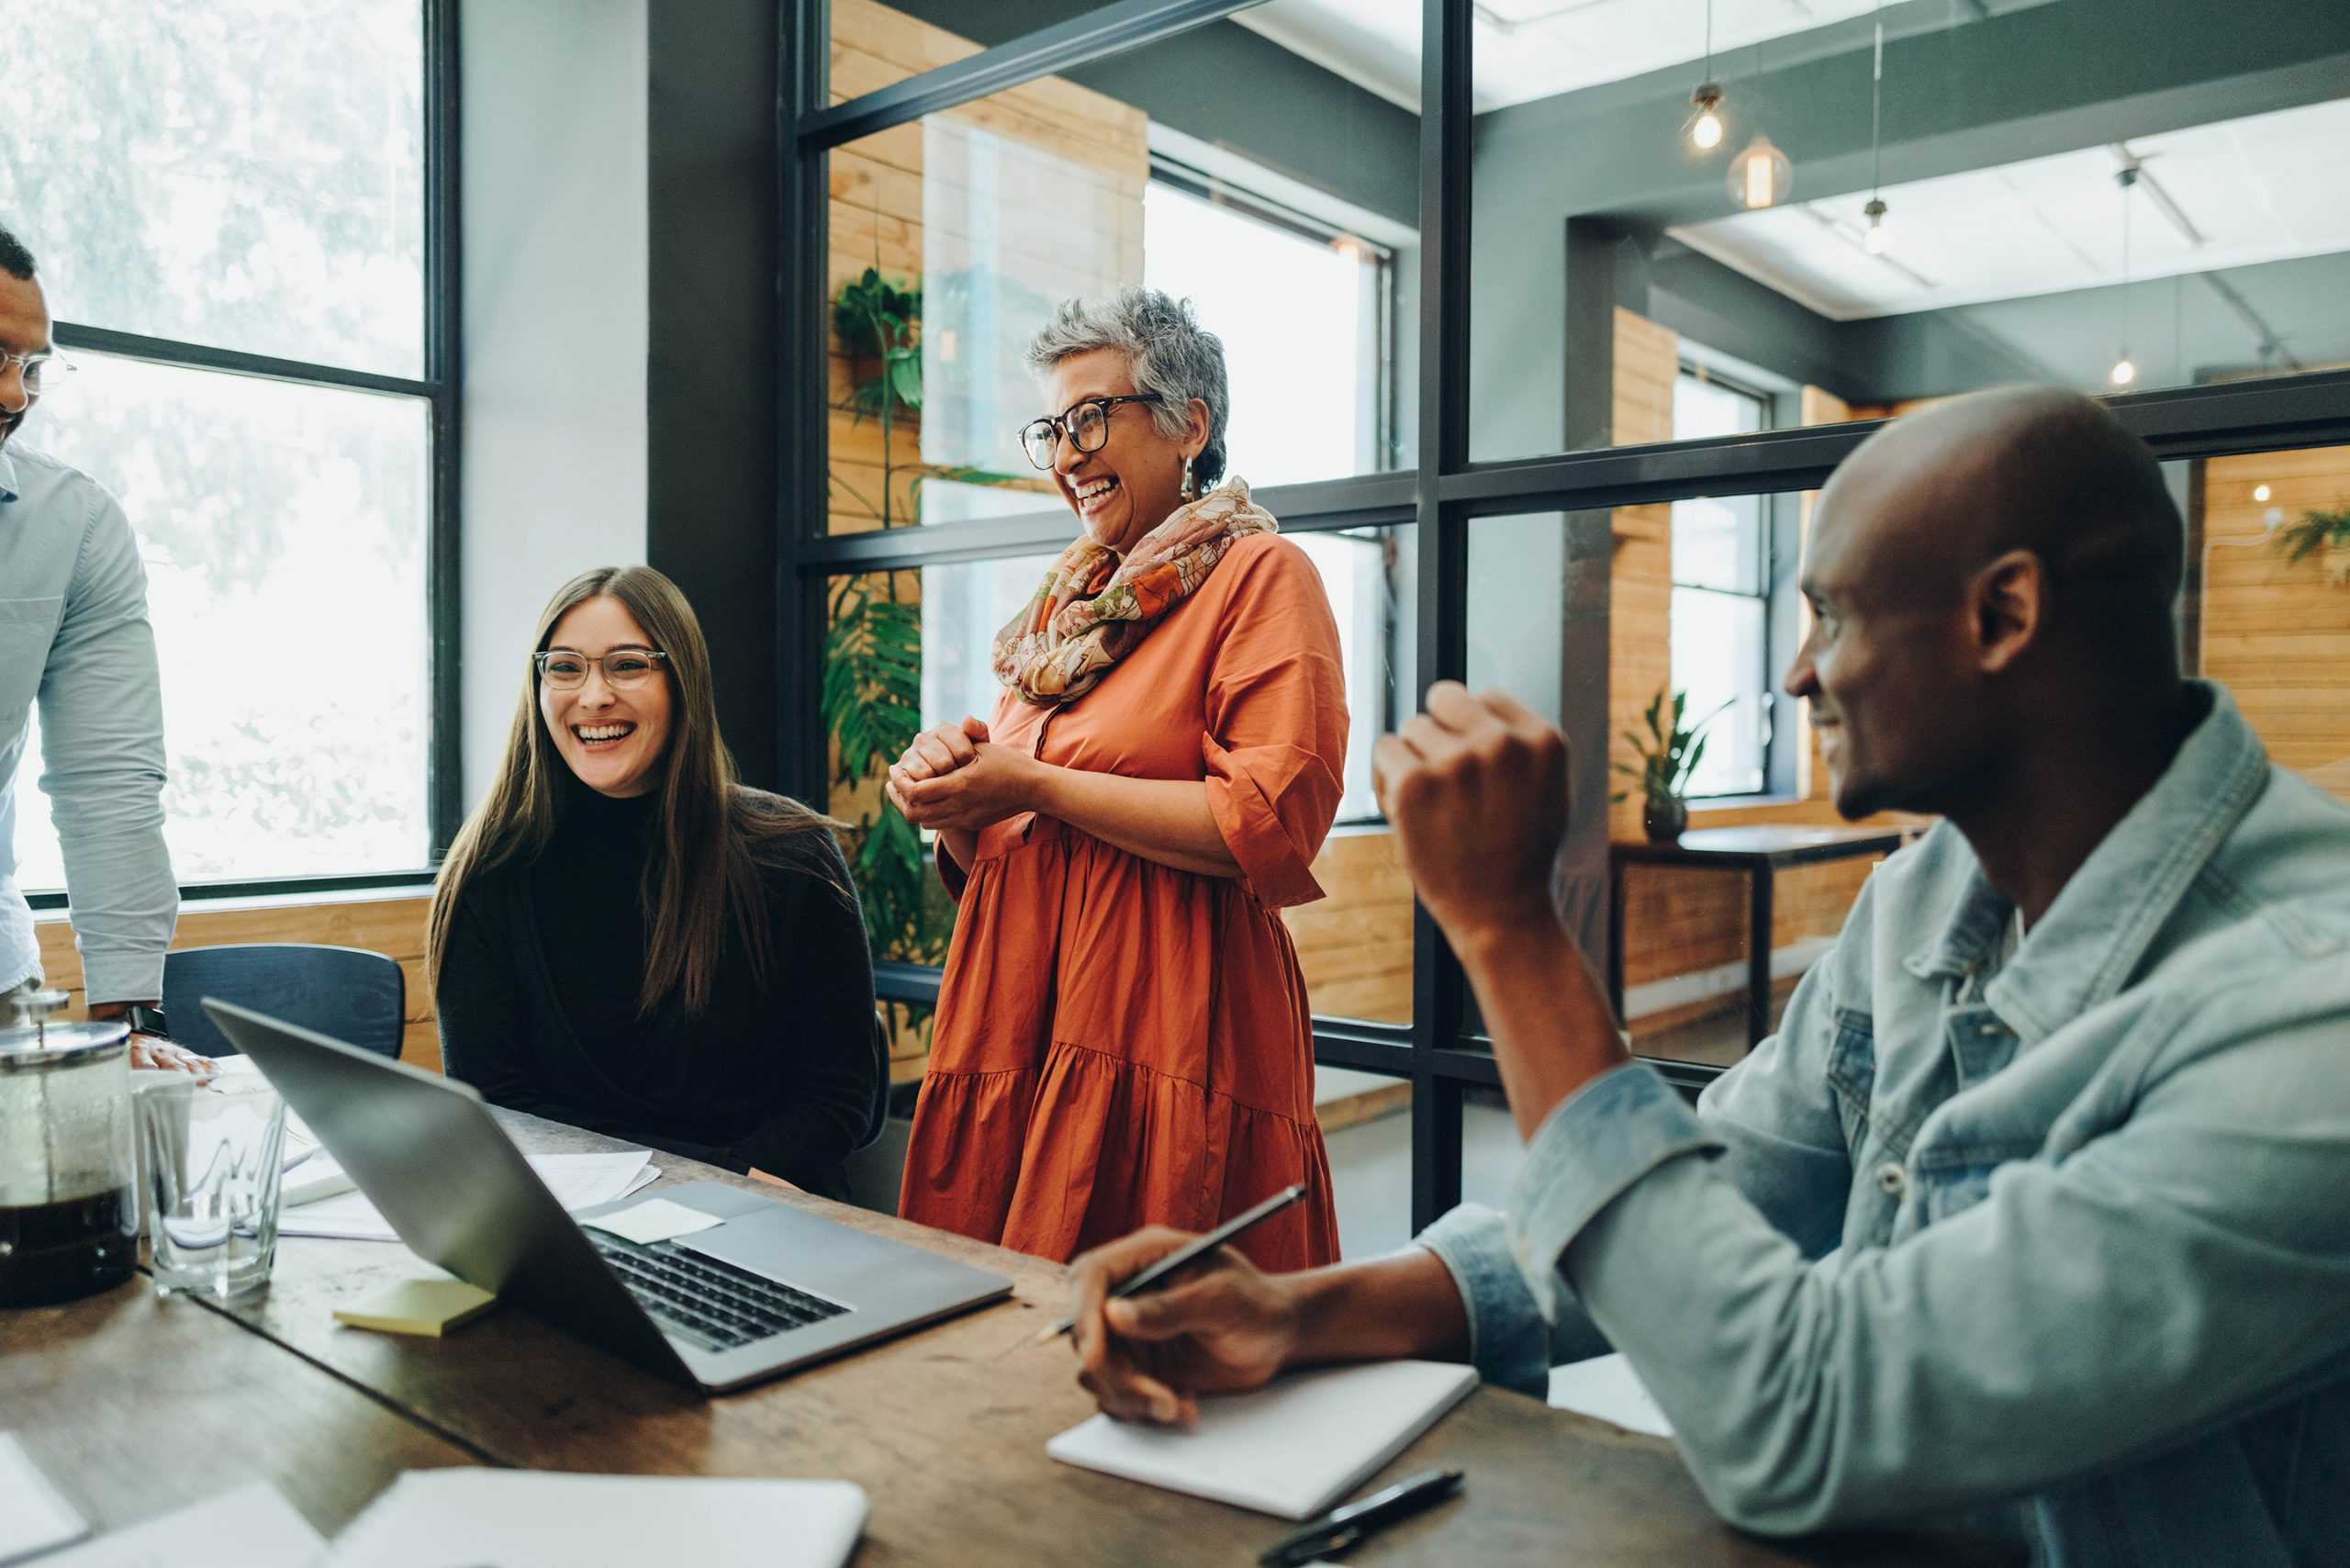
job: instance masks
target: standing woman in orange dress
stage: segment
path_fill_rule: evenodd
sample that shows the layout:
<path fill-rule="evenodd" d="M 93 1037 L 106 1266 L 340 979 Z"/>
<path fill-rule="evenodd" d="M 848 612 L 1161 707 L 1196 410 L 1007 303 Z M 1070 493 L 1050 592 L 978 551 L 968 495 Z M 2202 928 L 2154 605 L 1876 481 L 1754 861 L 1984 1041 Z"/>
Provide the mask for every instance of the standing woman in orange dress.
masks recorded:
<path fill-rule="evenodd" d="M 959 903 L 901 1194 L 905 1217 L 1060 1260 L 1150 1223 L 1203 1230 L 1293 1182 L 1310 1195 L 1237 1242 L 1259 1267 L 1285 1271 L 1336 1261 L 1338 1245 L 1326 1154 L 1314 1112 L 1311 1010 L 1292 943 L 1278 910 L 1324 896 L 1310 870 L 1340 801 L 1348 722 L 1338 633 L 1316 570 L 1237 477 L 1222 482 L 1228 401 L 1222 344 L 1164 293 L 1129 287 L 1106 299 L 1068 301 L 1028 349 L 1047 412 L 1021 432 L 1032 462 L 1049 473 L 1083 528 L 1032 599 L 995 638 L 993 666 L 1005 689 L 991 715 L 924 732 L 890 771 L 887 790 L 912 823 L 938 829 L 940 875 Z"/>

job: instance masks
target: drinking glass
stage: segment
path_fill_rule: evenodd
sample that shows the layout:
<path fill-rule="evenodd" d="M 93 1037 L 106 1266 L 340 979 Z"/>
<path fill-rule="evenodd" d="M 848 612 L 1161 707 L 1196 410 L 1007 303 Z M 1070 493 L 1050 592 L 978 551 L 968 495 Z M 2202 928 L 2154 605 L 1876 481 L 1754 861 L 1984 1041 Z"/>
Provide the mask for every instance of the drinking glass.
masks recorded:
<path fill-rule="evenodd" d="M 286 1107 L 275 1090 L 258 1079 L 221 1075 L 206 1083 L 177 1075 L 137 1091 L 138 1122 L 147 1167 L 146 1192 L 153 1276 L 160 1294 L 185 1292 L 225 1301 L 262 1289 L 268 1282 L 277 1239 Z"/>

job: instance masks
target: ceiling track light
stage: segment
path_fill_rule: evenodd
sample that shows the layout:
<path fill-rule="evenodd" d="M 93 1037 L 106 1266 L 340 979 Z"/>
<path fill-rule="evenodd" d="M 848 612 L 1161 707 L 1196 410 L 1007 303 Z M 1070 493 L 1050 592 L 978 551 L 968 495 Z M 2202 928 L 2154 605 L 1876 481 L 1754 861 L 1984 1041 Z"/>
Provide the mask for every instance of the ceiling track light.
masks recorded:
<path fill-rule="evenodd" d="M 1884 47 L 1884 33 L 1881 17 L 1882 0 L 1874 6 L 1872 81 L 1872 196 L 1863 211 L 1865 221 L 1863 245 L 1870 255 L 1884 255 L 1891 240 L 1885 221 L 1889 210 L 1881 195 L 1881 112 Z"/>
<path fill-rule="evenodd" d="M 2128 342 L 2130 334 L 2129 295 L 2131 274 L 2131 191 L 2139 179 L 2139 169 L 2133 163 L 2117 171 L 2116 179 L 2121 196 L 2121 347 L 2109 376 L 2110 384 L 2118 389 L 2132 386 L 2138 377 L 2138 368 L 2130 355 Z"/>

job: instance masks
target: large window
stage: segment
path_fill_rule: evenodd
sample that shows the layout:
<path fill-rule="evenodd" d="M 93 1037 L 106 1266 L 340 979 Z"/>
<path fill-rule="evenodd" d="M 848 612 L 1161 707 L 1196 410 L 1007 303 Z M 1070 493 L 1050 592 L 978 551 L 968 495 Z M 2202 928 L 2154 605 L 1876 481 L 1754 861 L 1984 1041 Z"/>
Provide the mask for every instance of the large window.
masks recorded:
<path fill-rule="evenodd" d="M 0 118 L 0 220 L 34 250 L 60 345 L 80 368 L 40 402 L 16 439 L 85 471 L 121 498 L 141 545 L 163 678 L 167 837 L 183 883 L 247 882 L 419 871 L 451 823 L 436 812 L 435 769 L 453 782 L 453 710 L 437 703 L 432 631 L 444 498 L 453 494 L 453 387 L 441 286 L 449 240 L 433 68 L 443 45 L 420 0 L 356 0 L 323 9 L 276 0 L 232 0 L 194 8 L 140 0 L 57 0 L 11 21 L 8 114 Z M 19 881 L 30 890 L 63 885 L 36 733 L 19 780 Z"/>

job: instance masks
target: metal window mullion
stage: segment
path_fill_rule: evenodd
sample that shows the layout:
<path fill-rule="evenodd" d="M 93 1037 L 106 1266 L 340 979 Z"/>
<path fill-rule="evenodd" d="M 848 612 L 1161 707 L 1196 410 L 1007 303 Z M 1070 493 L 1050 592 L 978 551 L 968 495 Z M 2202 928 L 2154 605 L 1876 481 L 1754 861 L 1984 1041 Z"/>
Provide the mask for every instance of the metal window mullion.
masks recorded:
<path fill-rule="evenodd" d="M 1463 465 L 1468 453 L 1470 129 L 1472 49 L 1470 0 L 1422 0 L 1421 226 L 1420 283 L 1422 397 L 1419 409 L 1417 678 L 1423 685 L 1466 675 L 1467 518 L 1462 509 L 1442 499 L 1440 476 Z M 1426 909 L 1416 900 L 1414 907 L 1413 1228 L 1416 1233 L 1459 1203 L 1461 1184 L 1461 1084 L 1438 1071 L 1439 1050 L 1451 1044 L 1460 1021 L 1465 988 L 1462 970 Z"/>
<path fill-rule="evenodd" d="M 390 375 L 314 362 L 301 361 L 68 321 L 54 321 L 51 331 L 59 347 L 176 367 L 228 373 L 331 388 L 427 398 L 442 395 L 448 383 L 431 370 L 431 311 L 428 304 L 428 375 L 422 378 Z M 433 203 L 428 199 L 428 230 L 434 234 L 454 223 L 434 223 L 430 216 Z M 439 280 L 428 257 L 427 296 Z M 447 241 L 453 251 L 453 231 Z"/>
<path fill-rule="evenodd" d="M 428 743 L 428 837 L 431 860 L 437 867 L 460 828 L 465 812 L 463 746 L 462 490 L 462 310 L 460 77 L 458 0 L 425 0 L 425 116 L 426 374 L 431 388 L 431 488 L 427 541 L 430 709 L 432 718 Z"/>
<path fill-rule="evenodd" d="M 1046 506 L 1033 513 L 829 536 L 820 535 L 802 541 L 796 567 L 803 576 L 859 573 L 1059 552 L 1071 539 L 1075 525 L 1066 507 Z M 1254 498 L 1281 519 L 1285 532 L 1299 532 L 1416 521 L 1418 476 L 1406 473 L 1367 476 L 1259 489 Z"/>
<path fill-rule="evenodd" d="M 787 791 L 822 810 L 829 799 L 828 752 L 820 700 L 827 583 L 809 558 L 827 520 L 829 451 L 827 276 L 829 216 L 828 152 L 796 137 L 793 128 L 823 104 L 829 63 L 830 21 L 826 0 L 789 0 L 779 39 L 778 126 L 778 472 L 775 597 L 778 669 L 777 778 Z"/>
<path fill-rule="evenodd" d="M 793 121 L 794 139 L 804 149 L 830 149 L 1051 75 L 1158 42 L 1173 35 L 1261 4 L 1264 0 L 1121 0 L 835 106 L 823 107 L 820 98 Z"/>

